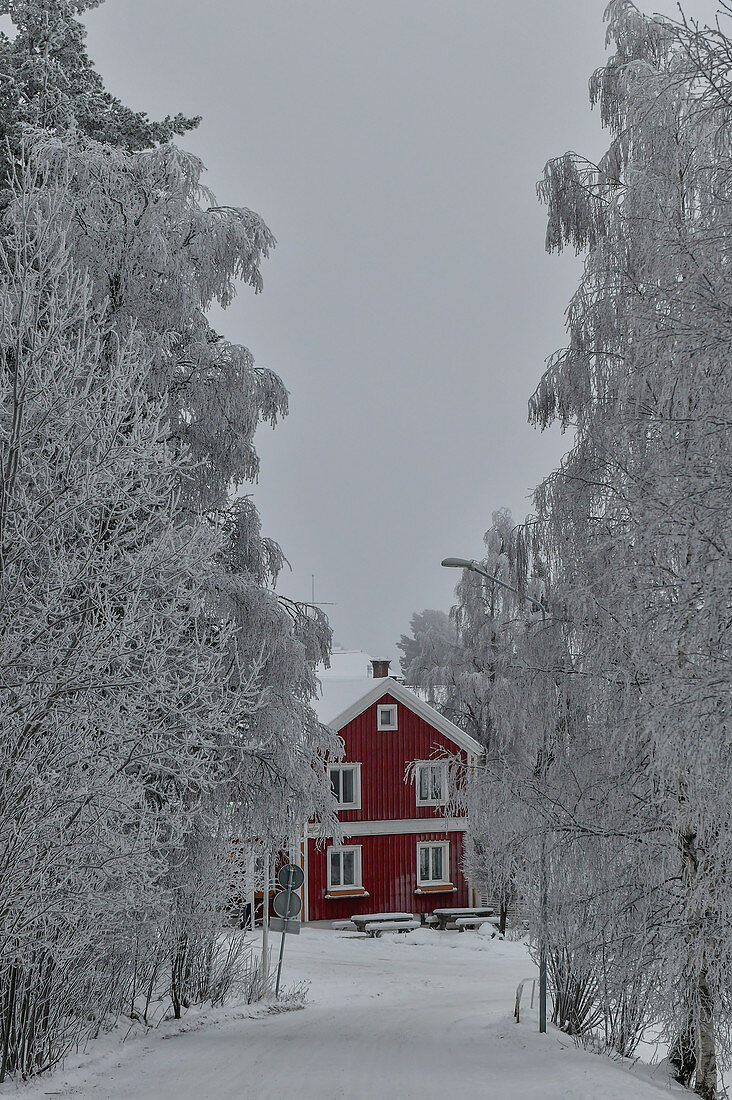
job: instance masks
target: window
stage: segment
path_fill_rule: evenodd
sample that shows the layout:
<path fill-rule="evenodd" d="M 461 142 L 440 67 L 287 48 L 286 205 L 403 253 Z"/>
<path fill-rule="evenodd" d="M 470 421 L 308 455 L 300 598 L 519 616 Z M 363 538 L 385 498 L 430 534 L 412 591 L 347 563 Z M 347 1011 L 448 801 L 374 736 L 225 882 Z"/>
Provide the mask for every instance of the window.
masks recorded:
<path fill-rule="evenodd" d="M 396 704 L 381 704 L 377 706 L 377 730 L 391 730 L 395 731 L 398 729 L 397 718 L 397 708 Z"/>
<path fill-rule="evenodd" d="M 360 764 L 344 764 L 331 766 L 329 772 L 332 792 L 341 809 L 361 809 L 361 799 Z"/>
<path fill-rule="evenodd" d="M 417 844 L 418 886 L 439 885 L 445 885 L 450 883 L 449 858 L 449 842 L 425 842 Z"/>
<path fill-rule="evenodd" d="M 416 764 L 416 797 L 417 805 L 443 805 L 446 800 L 446 765 L 442 763 L 425 762 Z"/>
<path fill-rule="evenodd" d="M 361 852 L 361 846 L 352 846 L 348 847 L 332 847 L 328 849 L 328 889 L 345 890 L 349 888 L 361 889 L 362 885 Z"/>

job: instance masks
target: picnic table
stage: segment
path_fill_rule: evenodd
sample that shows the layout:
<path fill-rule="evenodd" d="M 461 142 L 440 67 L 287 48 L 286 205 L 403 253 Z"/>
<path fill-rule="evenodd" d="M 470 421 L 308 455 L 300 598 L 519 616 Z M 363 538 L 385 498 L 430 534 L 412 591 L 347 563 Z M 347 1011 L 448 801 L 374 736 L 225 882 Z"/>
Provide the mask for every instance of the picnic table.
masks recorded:
<path fill-rule="evenodd" d="M 378 921 L 370 922 L 365 925 L 365 932 L 372 937 L 379 937 L 385 932 L 396 933 L 407 933 L 415 930 L 420 927 L 420 922 L 415 919 L 404 919 L 402 920 L 396 920 Z"/>
<path fill-rule="evenodd" d="M 499 917 L 493 916 L 460 916 L 455 919 L 455 924 L 459 931 L 462 932 L 469 928 L 474 929 L 479 929 L 482 925 L 487 924 L 491 925 L 495 930 L 493 934 L 499 930 L 500 922 Z"/>
<path fill-rule="evenodd" d="M 433 910 L 434 917 L 437 918 L 437 927 L 441 930 L 445 930 L 449 924 L 454 924 L 460 918 L 471 918 L 492 917 L 496 914 L 493 907 L 489 906 L 487 907 L 440 908 Z"/>
<path fill-rule="evenodd" d="M 393 913 L 359 914 L 351 916 L 350 920 L 359 932 L 364 932 L 368 923 L 383 923 L 395 921 L 409 921 L 414 919 L 413 913 L 398 912 Z"/>

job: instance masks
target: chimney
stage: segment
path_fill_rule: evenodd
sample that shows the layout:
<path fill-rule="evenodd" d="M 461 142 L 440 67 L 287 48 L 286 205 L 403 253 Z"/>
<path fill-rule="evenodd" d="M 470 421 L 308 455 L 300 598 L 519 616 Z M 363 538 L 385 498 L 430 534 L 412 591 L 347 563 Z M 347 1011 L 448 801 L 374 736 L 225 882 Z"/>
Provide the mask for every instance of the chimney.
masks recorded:
<path fill-rule="evenodd" d="M 389 676 L 389 670 L 390 660 L 378 659 L 372 659 L 373 678 L 385 678 Z"/>

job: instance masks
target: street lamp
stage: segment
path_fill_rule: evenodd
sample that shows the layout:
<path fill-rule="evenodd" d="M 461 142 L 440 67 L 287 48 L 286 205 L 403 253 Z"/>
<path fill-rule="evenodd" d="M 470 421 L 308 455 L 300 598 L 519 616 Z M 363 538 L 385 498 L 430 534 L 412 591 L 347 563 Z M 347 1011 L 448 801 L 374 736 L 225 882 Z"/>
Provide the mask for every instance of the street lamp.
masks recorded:
<path fill-rule="evenodd" d="M 539 1033 L 546 1033 L 547 987 L 547 949 L 546 945 L 548 918 L 548 886 L 546 840 L 546 833 L 542 832 L 540 855 L 540 913 L 539 958 Z M 480 575 L 532 604 L 534 608 L 541 611 L 543 628 L 546 624 L 546 607 L 544 603 L 522 592 L 483 570 L 475 560 L 447 557 L 440 562 L 443 567 L 465 569 Z M 546 768 L 548 747 L 547 742 L 547 730 L 545 721 L 543 728 L 542 747 L 542 773 Z"/>

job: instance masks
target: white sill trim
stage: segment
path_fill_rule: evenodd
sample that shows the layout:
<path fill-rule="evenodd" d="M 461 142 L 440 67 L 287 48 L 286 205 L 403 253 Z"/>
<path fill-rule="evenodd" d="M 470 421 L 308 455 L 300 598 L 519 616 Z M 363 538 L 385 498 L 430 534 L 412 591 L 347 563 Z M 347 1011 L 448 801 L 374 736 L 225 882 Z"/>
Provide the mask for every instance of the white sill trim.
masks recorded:
<path fill-rule="evenodd" d="M 324 898 L 332 900 L 337 900 L 341 898 L 358 897 L 369 897 L 370 895 L 368 891 L 359 889 L 351 891 L 346 891 L 335 893 L 325 893 Z"/>
<path fill-rule="evenodd" d="M 431 884 L 425 884 L 414 889 L 416 894 L 437 893 L 457 892 L 457 887 L 451 883 L 446 883 L 442 884 L 436 883 Z"/>

